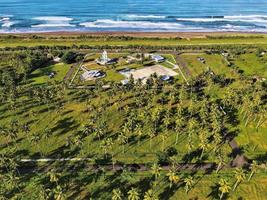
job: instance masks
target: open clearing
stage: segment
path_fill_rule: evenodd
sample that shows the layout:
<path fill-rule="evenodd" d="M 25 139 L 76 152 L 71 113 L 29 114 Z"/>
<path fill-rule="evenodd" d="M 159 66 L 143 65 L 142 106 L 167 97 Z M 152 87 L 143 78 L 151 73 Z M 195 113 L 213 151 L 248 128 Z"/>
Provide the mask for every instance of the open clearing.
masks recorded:
<path fill-rule="evenodd" d="M 131 71 L 126 76 L 130 77 L 132 75 L 135 81 L 136 80 L 141 79 L 141 80 L 149 78 L 151 75 L 156 74 L 159 76 L 169 76 L 173 77 L 179 75 L 176 72 L 168 68 L 164 67 L 160 65 L 153 65 L 155 66 L 144 67 L 144 68 Z"/>

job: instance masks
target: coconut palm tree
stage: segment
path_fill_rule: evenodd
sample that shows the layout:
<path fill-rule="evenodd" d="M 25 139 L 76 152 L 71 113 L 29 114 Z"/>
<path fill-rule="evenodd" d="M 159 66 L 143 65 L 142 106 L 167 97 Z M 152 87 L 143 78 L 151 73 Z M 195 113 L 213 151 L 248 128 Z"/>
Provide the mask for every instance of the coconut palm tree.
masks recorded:
<path fill-rule="evenodd" d="M 44 186 L 41 186 L 39 190 L 38 197 L 39 199 L 44 200 L 49 200 L 50 198 L 50 194 L 49 196 L 50 190 L 49 189 L 45 189 Z"/>
<path fill-rule="evenodd" d="M 144 200 L 158 200 L 158 198 L 155 193 L 154 193 L 152 189 L 149 189 L 146 193 L 145 191 Z"/>
<path fill-rule="evenodd" d="M 152 139 L 154 138 L 155 134 L 155 130 L 152 124 L 149 126 L 148 132 L 150 145 L 150 151 L 152 147 Z"/>
<path fill-rule="evenodd" d="M 201 150 L 200 160 L 201 159 L 202 159 L 204 152 L 209 146 L 207 138 L 204 136 L 200 138 L 200 142 L 199 146 Z"/>
<path fill-rule="evenodd" d="M 141 138 L 143 135 L 143 131 L 141 125 L 137 125 L 135 132 L 138 137 L 138 146 L 140 146 L 140 142 Z"/>
<path fill-rule="evenodd" d="M 158 165 L 159 164 L 154 163 L 151 168 L 151 172 L 152 174 L 155 178 L 156 179 L 160 176 L 162 168 Z"/>
<path fill-rule="evenodd" d="M 59 185 L 58 184 L 54 190 L 53 189 L 54 199 L 57 200 L 65 200 L 66 198 L 66 194 L 65 196 L 63 188 Z"/>
<path fill-rule="evenodd" d="M 104 152 L 105 157 L 106 156 L 108 151 L 111 150 L 112 150 L 112 148 L 113 142 L 111 138 L 106 138 L 108 139 L 103 140 L 100 145 Z"/>
<path fill-rule="evenodd" d="M 251 167 L 249 167 L 251 172 L 249 176 L 248 181 L 250 181 L 252 177 L 257 171 L 259 168 L 258 162 L 254 160 L 253 161 L 250 166 Z"/>
<path fill-rule="evenodd" d="M 166 133 L 165 133 L 161 135 L 162 141 L 162 151 L 164 151 L 165 147 L 165 142 L 168 137 Z"/>
<path fill-rule="evenodd" d="M 220 199 L 221 200 L 223 197 L 223 195 L 230 192 L 231 188 L 228 182 L 224 179 L 220 179 L 219 184 L 219 191 L 221 192 Z"/>
<path fill-rule="evenodd" d="M 233 191 L 235 191 L 235 190 L 239 184 L 245 180 L 246 176 L 244 170 L 241 168 L 237 168 L 235 171 L 235 177 L 236 181 L 233 188 Z"/>
<path fill-rule="evenodd" d="M 139 200 L 140 198 L 140 196 L 138 190 L 134 188 L 132 188 L 130 189 L 132 190 L 128 191 L 127 195 L 128 193 L 128 200 Z"/>
<path fill-rule="evenodd" d="M 60 174 L 55 172 L 54 170 L 50 170 L 48 173 L 49 178 L 51 183 L 52 183 L 56 182 L 54 183 L 58 184 Z"/>
<path fill-rule="evenodd" d="M 123 197 L 121 196 L 123 196 L 121 190 L 119 189 L 114 189 L 112 192 L 112 200 L 122 200 Z"/>
<path fill-rule="evenodd" d="M 177 145 L 178 141 L 179 134 L 183 125 L 183 119 L 181 115 L 177 116 L 177 117 L 175 121 L 175 130 L 176 134 L 175 145 Z"/>
<path fill-rule="evenodd" d="M 219 151 L 216 155 L 216 162 L 217 164 L 216 173 L 220 172 L 219 171 L 222 167 L 222 166 L 226 164 L 226 163 L 223 156 L 221 152 Z"/>
<path fill-rule="evenodd" d="M 125 153 L 125 144 L 126 144 L 128 140 L 128 136 L 127 138 L 126 134 L 123 133 L 125 132 L 121 132 L 118 136 L 117 141 L 118 139 L 119 144 L 123 147 L 122 148 L 123 153 Z"/>
<path fill-rule="evenodd" d="M 170 188 L 174 185 L 172 184 L 177 184 L 180 180 L 180 178 L 176 173 L 175 171 L 171 169 L 167 174 L 168 179 L 170 183 Z"/>
<path fill-rule="evenodd" d="M 185 178 L 184 180 L 185 186 L 185 190 L 187 194 L 191 189 L 193 186 L 195 182 L 192 176 L 189 176 Z"/>

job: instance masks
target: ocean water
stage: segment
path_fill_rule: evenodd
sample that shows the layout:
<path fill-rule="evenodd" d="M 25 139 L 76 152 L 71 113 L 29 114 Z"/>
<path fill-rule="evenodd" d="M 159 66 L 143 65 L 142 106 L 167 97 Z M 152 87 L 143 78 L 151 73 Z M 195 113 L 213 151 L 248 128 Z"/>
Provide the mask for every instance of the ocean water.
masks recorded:
<path fill-rule="evenodd" d="M 267 32 L 267 0 L 0 0 L 0 32 L 37 32 L 60 31 L 139 31 L 180 32 L 233 31 Z"/>

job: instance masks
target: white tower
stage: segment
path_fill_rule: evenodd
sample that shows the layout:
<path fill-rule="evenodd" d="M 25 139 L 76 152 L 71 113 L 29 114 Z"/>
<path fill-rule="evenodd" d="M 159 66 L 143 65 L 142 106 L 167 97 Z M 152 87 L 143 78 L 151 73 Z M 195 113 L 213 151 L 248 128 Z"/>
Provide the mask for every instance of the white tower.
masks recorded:
<path fill-rule="evenodd" d="M 102 55 L 102 58 L 101 59 L 104 64 L 105 64 L 109 61 L 108 56 L 106 51 L 104 51 Z"/>

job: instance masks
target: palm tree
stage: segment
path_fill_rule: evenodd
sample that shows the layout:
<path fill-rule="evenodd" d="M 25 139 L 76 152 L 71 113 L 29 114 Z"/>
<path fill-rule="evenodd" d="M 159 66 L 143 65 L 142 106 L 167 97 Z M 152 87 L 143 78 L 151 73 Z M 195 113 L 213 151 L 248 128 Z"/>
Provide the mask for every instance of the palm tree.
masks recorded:
<path fill-rule="evenodd" d="M 216 156 L 217 160 L 216 158 L 217 166 L 216 173 L 220 172 L 219 171 L 222 167 L 222 166 L 226 164 L 223 156 L 221 152 L 218 152 Z"/>
<path fill-rule="evenodd" d="M 208 142 L 206 137 L 205 136 L 200 138 L 200 142 L 199 146 L 201 150 L 201 154 L 200 159 L 202 159 L 204 152 L 209 146 Z"/>
<path fill-rule="evenodd" d="M 150 147 L 150 151 L 152 147 L 152 140 L 155 135 L 155 131 L 153 126 L 150 125 L 149 129 L 148 130 L 148 134 L 150 138 L 149 137 Z"/>
<path fill-rule="evenodd" d="M 49 189 L 45 189 L 42 185 L 41 188 L 39 190 L 38 198 L 42 200 L 49 200 L 50 199 L 49 194 L 50 193 Z"/>
<path fill-rule="evenodd" d="M 175 144 L 176 146 L 178 142 L 179 132 L 180 132 L 183 125 L 183 123 L 182 116 L 180 115 L 176 118 L 175 122 L 175 126 L 176 136 Z"/>
<path fill-rule="evenodd" d="M 170 170 L 167 175 L 168 179 L 170 183 L 170 188 L 174 185 L 172 184 L 177 184 L 180 180 L 180 179 L 179 175 L 178 177 L 174 170 Z"/>
<path fill-rule="evenodd" d="M 164 124 L 166 130 L 168 130 L 169 127 L 171 123 L 171 120 L 169 112 L 168 111 L 163 120 L 163 124 Z"/>
<path fill-rule="evenodd" d="M 45 140 L 47 144 L 49 138 L 52 134 L 52 130 L 50 128 L 46 128 L 43 132 L 42 138 L 43 137 Z"/>
<path fill-rule="evenodd" d="M 156 178 L 154 179 L 156 179 L 160 176 L 162 168 L 158 165 L 159 164 L 154 163 L 151 168 L 152 175 Z"/>
<path fill-rule="evenodd" d="M 192 176 L 188 176 L 190 177 L 186 177 L 184 180 L 185 184 L 185 189 L 187 194 L 189 191 L 190 191 L 193 186 L 195 182 L 196 181 L 194 181 Z"/>
<path fill-rule="evenodd" d="M 235 171 L 235 177 L 236 181 L 234 187 L 233 186 L 233 191 L 235 191 L 235 190 L 240 183 L 245 180 L 246 176 L 243 169 L 241 168 L 237 168 Z"/>
<path fill-rule="evenodd" d="M 66 199 L 63 189 L 60 185 L 57 185 L 55 189 L 53 191 L 54 195 L 54 199 L 57 200 L 65 200 Z"/>
<path fill-rule="evenodd" d="M 162 141 L 162 151 L 164 151 L 165 147 L 165 142 L 168 137 L 166 133 L 165 133 L 161 135 Z"/>
<path fill-rule="evenodd" d="M 251 172 L 249 176 L 248 181 L 250 181 L 252 177 L 257 171 L 259 169 L 259 165 L 258 165 L 257 161 L 253 160 L 253 161 L 250 166 L 250 168 Z"/>
<path fill-rule="evenodd" d="M 50 170 L 48 174 L 49 176 L 50 182 L 52 183 L 56 182 L 54 183 L 58 184 L 60 174 L 59 176 L 59 173 L 57 173 L 53 170 L 51 170 L 51 172 Z"/>
<path fill-rule="evenodd" d="M 107 155 L 107 152 L 112 150 L 113 142 L 111 138 L 106 138 L 108 139 L 103 140 L 100 145 L 104 152 L 105 156 Z"/>
<path fill-rule="evenodd" d="M 149 189 L 146 193 L 145 191 L 144 200 L 158 200 L 158 198 L 155 193 L 154 193 L 152 189 Z"/>
<path fill-rule="evenodd" d="M 135 131 L 138 137 L 138 146 L 140 146 L 140 141 L 143 134 L 143 131 L 141 126 L 139 125 L 137 125 L 137 127 Z"/>
<path fill-rule="evenodd" d="M 122 200 L 122 193 L 120 189 L 114 189 L 112 192 L 112 200 Z"/>
<path fill-rule="evenodd" d="M 4 176 L 5 178 L 5 180 L 3 180 L 3 183 L 6 184 L 7 189 L 11 191 L 12 190 L 15 188 L 18 188 L 18 181 L 19 179 L 14 172 L 11 171 L 9 172 Z"/>
<path fill-rule="evenodd" d="M 128 200 L 139 200 L 140 199 L 138 190 L 134 188 L 131 188 L 130 192 L 129 190 L 127 194 L 128 194 Z"/>
<path fill-rule="evenodd" d="M 224 194 L 229 193 L 231 188 L 229 184 L 226 180 L 222 179 L 219 181 L 219 191 L 221 192 L 220 199 L 221 200 L 222 199 Z"/>
<path fill-rule="evenodd" d="M 122 148 L 124 154 L 125 152 L 125 144 L 127 143 L 128 139 L 128 138 L 123 132 L 121 133 L 120 133 L 117 139 L 120 145 L 122 145 Z"/>

